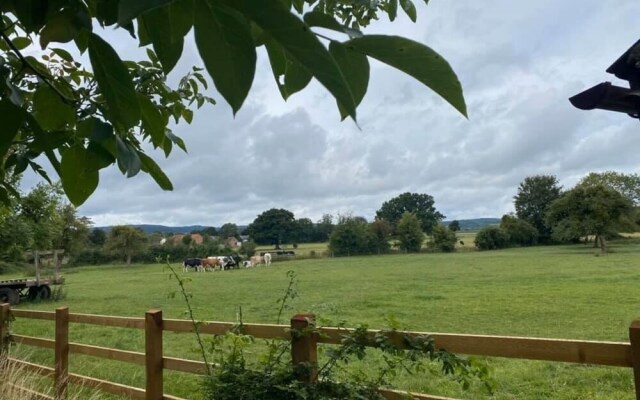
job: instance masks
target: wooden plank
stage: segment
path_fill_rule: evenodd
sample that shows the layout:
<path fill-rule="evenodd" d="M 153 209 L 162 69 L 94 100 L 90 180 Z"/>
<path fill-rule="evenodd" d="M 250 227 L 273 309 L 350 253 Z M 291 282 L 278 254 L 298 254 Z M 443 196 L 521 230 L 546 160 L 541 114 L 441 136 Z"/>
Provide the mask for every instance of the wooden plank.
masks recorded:
<path fill-rule="evenodd" d="M 86 314 L 74 314 L 70 314 L 70 322 L 77 323 L 81 323 L 104 326 L 120 327 L 127 328 L 144 329 L 145 325 L 145 321 L 144 318 L 132 317 L 122 317 Z"/>
<path fill-rule="evenodd" d="M 146 368 L 146 400 L 161 400 L 163 396 L 163 323 L 161 310 L 150 310 L 145 313 L 145 346 Z"/>
<path fill-rule="evenodd" d="M 629 329 L 629 335 L 631 346 L 632 368 L 633 366 L 634 382 L 636 400 L 640 400 L 640 321 L 636 320 L 637 321 L 633 321 Z"/>
<path fill-rule="evenodd" d="M 265 324 L 243 324 L 240 330 L 241 333 L 259 338 L 273 339 L 290 340 L 289 326 L 285 325 Z M 236 327 L 234 323 L 211 321 L 206 321 L 199 325 L 200 332 L 204 334 L 222 335 Z M 163 322 L 165 331 L 178 332 L 194 332 L 192 321 L 187 320 L 165 319 Z"/>
<path fill-rule="evenodd" d="M 7 383 L 12 389 L 10 390 L 20 392 L 20 399 L 37 400 L 54 400 L 54 397 L 44 394 L 35 391 L 18 385 L 11 383 Z"/>
<path fill-rule="evenodd" d="M 162 398 L 164 400 L 189 400 L 179 397 L 166 394 L 164 394 Z"/>
<path fill-rule="evenodd" d="M 68 307 L 61 307 L 56 309 L 55 330 L 55 346 L 54 350 L 55 366 L 54 380 L 55 384 L 55 396 L 56 400 L 62 400 L 66 399 L 69 379 L 68 378 L 69 367 L 68 363 L 69 351 L 69 311 Z"/>
<path fill-rule="evenodd" d="M 40 270 L 39 253 L 38 251 L 34 251 L 34 261 L 36 277 L 36 285 L 39 286 L 40 284 Z"/>
<path fill-rule="evenodd" d="M 28 310 L 24 310 L 16 309 L 11 311 L 13 315 L 18 318 L 36 319 L 47 320 L 55 320 L 55 312 L 44 311 Z"/>
<path fill-rule="evenodd" d="M 54 375 L 54 368 L 49 367 L 29 362 L 11 357 L 9 356 L 8 361 L 17 365 L 21 368 L 28 371 L 33 372 L 46 377 Z"/>
<path fill-rule="evenodd" d="M 103 347 L 74 343 L 69 343 L 69 349 L 70 353 L 87 355 L 96 357 L 124 362 L 141 365 L 145 365 L 145 354 L 141 352 L 135 352 Z"/>
<path fill-rule="evenodd" d="M 382 388 L 377 390 L 382 396 L 389 400 L 458 400 L 451 398 L 424 394 L 409 392 L 401 391 L 399 390 L 383 389 Z"/>
<path fill-rule="evenodd" d="M 520 337 L 477 335 L 451 334 L 418 332 L 400 332 L 395 335 L 403 334 L 414 336 L 430 335 L 434 338 L 436 347 L 455 353 L 487 356 L 539 360 L 625 367 L 631 367 L 631 344 L 622 342 L 606 342 Z M 353 330 L 342 328 L 319 328 L 319 343 L 340 344 L 343 335 Z M 373 344 L 375 334 L 381 331 L 371 330 L 367 334 Z"/>
<path fill-rule="evenodd" d="M 290 334 L 291 336 L 291 354 L 293 366 L 300 371 L 301 381 L 308 383 L 312 383 L 317 381 L 318 374 L 317 341 L 317 334 L 309 331 L 315 324 L 315 315 L 311 314 L 297 314 L 292 317 L 290 322 L 291 326 Z"/>
<path fill-rule="evenodd" d="M 206 365 L 203 361 L 199 361 L 191 360 L 169 357 L 163 357 L 163 368 L 169 370 L 184 372 L 188 373 L 199 374 L 203 375 L 207 373 Z"/>
<path fill-rule="evenodd" d="M 16 334 L 12 334 L 11 337 L 15 342 L 21 344 L 31 346 L 47 348 L 51 349 L 55 349 L 55 341 L 51 339 L 47 339 Z"/>
<path fill-rule="evenodd" d="M 89 377 L 76 374 L 69 374 L 69 381 L 70 383 L 99 390 L 117 395 L 134 399 L 145 399 L 145 391 L 142 389 L 134 387 Z"/>

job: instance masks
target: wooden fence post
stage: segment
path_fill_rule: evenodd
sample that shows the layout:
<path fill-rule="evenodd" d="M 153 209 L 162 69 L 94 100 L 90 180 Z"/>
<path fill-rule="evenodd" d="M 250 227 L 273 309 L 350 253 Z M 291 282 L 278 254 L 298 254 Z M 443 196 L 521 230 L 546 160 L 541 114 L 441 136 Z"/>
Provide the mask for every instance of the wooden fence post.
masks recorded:
<path fill-rule="evenodd" d="M 315 314 L 297 314 L 291 318 L 291 329 L 292 345 L 291 349 L 292 357 L 292 362 L 294 367 L 299 366 L 303 367 L 301 370 L 302 374 L 300 379 L 304 382 L 311 383 L 316 382 L 318 373 L 317 364 L 317 333 L 308 329 L 315 326 Z"/>
<path fill-rule="evenodd" d="M 55 400 L 66 400 L 68 383 L 69 330 L 69 311 L 68 307 L 61 307 L 56 309 L 55 314 L 55 347 L 54 351 L 55 357 L 54 381 L 55 387 Z"/>
<path fill-rule="evenodd" d="M 629 329 L 629 335 L 631 346 L 631 352 L 632 362 L 634 377 L 634 384 L 635 388 L 636 400 L 640 400 L 640 320 L 635 320 L 637 321 L 633 321 Z"/>
<path fill-rule="evenodd" d="M 8 350 L 9 344 L 9 333 L 10 311 L 10 304 L 4 303 L 0 305 L 0 363 Z"/>
<path fill-rule="evenodd" d="M 145 348 L 146 370 L 146 400 L 162 400 L 163 396 L 163 322 L 161 310 L 148 310 L 145 315 Z"/>

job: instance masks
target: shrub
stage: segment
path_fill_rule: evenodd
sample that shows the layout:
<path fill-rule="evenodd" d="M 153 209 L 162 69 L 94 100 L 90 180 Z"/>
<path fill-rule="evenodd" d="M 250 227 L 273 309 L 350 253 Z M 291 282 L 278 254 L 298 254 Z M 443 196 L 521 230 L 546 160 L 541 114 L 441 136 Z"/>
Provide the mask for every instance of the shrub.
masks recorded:
<path fill-rule="evenodd" d="M 455 246 L 457 239 L 455 232 L 442 224 L 438 224 L 433 229 L 431 238 L 428 244 L 430 248 L 438 250 L 445 252 L 451 252 L 455 251 Z"/>
<path fill-rule="evenodd" d="M 358 218 L 348 216 L 342 218 L 337 226 L 336 225 L 329 239 L 329 250 L 336 256 L 345 256 L 369 254 L 373 253 L 375 248 L 375 239 L 370 231 L 366 222 Z"/>
<path fill-rule="evenodd" d="M 405 212 L 400 219 L 397 225 L 396 231 L 397 237 L 400 243 L 400 248 L 408 252 L 419 252 L 422 246 L 424 239 L 424 234 L 422 230 L 420 221 L 414 213 Z"/>
<path fill-rule="evenodd" d="M 479 231 L 475 239 L 475 246 L 480 250 L 489 250 L 500 249 L 508 247 L 509 243 L 509 235 L 502 229 L 496 226 L 488 226 Z"/>
<path fill-rule="evenodd" d="M 511 215 L 504 215 L 501 220 L 500 227 L 502 229 L 508 234 L 510 244 L 517 246 L 528 246 L 535 245 L 537 242 L 539 234 L 538 230 L 528 222 Z"/>

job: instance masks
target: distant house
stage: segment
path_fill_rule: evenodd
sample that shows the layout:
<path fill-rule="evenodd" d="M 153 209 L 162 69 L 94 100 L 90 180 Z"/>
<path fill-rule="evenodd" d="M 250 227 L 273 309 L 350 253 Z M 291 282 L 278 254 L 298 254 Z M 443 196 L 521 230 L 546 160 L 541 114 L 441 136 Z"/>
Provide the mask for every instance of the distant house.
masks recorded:
<path fill-rule="evenodd" d="M 227 246 L 231 248 L 236 248 L 240 246 L 242 244 L 234 237 L 228 237 L 226 241 Z"/>
<path fill-rule="evenodd" d="M 240 235 L 240 239 L 242 243 L 249 241 L 250 237 L 249 235 Z"/>

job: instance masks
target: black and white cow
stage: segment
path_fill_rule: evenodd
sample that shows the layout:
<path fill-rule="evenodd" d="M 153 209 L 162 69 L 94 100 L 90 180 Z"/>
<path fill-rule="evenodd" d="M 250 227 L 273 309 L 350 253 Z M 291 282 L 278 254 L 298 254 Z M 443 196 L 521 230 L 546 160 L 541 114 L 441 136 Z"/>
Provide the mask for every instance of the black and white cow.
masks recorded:
<path fill-rule="evenodd" d="M 187 273 L 189 268 L 193 268 L 197 271 L 201 271 L 202 269 L 202 262 L 200 258 L 189 258 L 184 260 L 183 265 L 183 271 Z"/>

